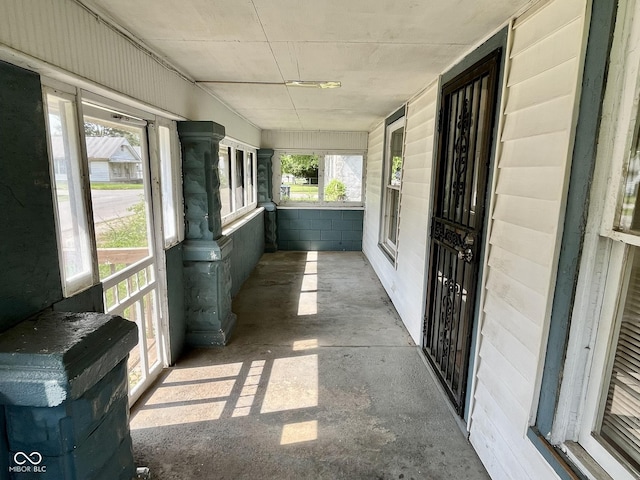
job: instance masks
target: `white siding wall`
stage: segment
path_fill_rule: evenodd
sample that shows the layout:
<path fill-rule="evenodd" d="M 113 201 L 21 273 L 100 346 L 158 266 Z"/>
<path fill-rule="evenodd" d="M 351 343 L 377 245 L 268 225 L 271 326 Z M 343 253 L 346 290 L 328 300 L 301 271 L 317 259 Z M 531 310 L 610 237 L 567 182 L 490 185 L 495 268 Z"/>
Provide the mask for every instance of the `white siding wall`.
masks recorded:
<path fill-rule="evenodd" d="M 389 262 L 379 249 L 378 244 L 380 221 L 381 193 L 384 129 L 384 124 L 380 124 L 369 134 L 367 154 L 365 196 L 365 209 L 363 231 L 363 250 L 386 289 L 390 293 L 390 286 L 387 280 L 388 274 L 392 269 Z"/>
<path fill-rule="evenodd" d="M 431 181 L 437 90 L 435 84 L 410 102 L 407 109 L 404 162 L 401 192 L 401 210 L 398 243 L 397 269 L 392 265 L 378 246 L 380 219 L 384 125 L 380 126 L 370 134 L 367 168 L 366 208 L 363 247 L 365 253 L 376 271 L 414 341 L 420 345 L 424 304 L 425 262 L 430 205 Z"/>
<path fill-rule="evenodd" d="M 365 151 L 367 148 L 367 142 L 368 136 L 367 132 L 320 131 L 288 131 L 262 130 L 261 145 L 264 148 L 270 148 L 278 150 L 316 150 L 320 151 L 333 150 L 346 150 Z"/>
<path fill-rule="evenodd" d="M 36 60 L 29 63 L 40 68 L 50 65 L 54 74 L 58 70 L 96 86 L 93 90 L 102 94 L 114 92 L 191 120 L 212 120 L 225 126 L 228 135 L 252 145 L 260 145 L 260 130 L 195 85 L 164 66 L 150 55 L 138 48 L 129 40 L 115 31 L 72 0 L 1 0 L 0 5 L 0 52 L 5 60 L 10 61 L 14 51 Z"/>
<path fill-rule="evenodd" d="M 554 0 L 517 21 L 510 35 L 511 48 L 505 71 L 506 81 L 497 165 L 491 196 L 488 254 L 484 268 L 481 324 L 469 427 L 471 440 L 493 479 L 550 479 L 558 477 L 526 437 L 526 432 L 535 412 L 556 274 L 575 124 L 587 20 L 585 0 Z M 408 108 L 397 271 L 378 247 L 382 174 L 384 125 L 380 125 L 370 132 L 367 167 L 366 206 L 363 248 L 416 343 L 420 342 L 427 250 L 437 89 L 433 87 L 410 103 Z"/>
<path fill-rule="evenodd" d="M 515 26 L 512 32 L 512 47 L 508 64 L 503 124 L 492 203 L 488 258 L 484 276 L 484 293 L 473 406 L 470 423 L 470 439 L 494 479 L 544 479 L 557 477 L 525 436 L 532 414 L 535 410 L 555 282 L 575 121 L 575 109 L 581 73 L 585 23 L 585 0 L 554 0 Z"/>

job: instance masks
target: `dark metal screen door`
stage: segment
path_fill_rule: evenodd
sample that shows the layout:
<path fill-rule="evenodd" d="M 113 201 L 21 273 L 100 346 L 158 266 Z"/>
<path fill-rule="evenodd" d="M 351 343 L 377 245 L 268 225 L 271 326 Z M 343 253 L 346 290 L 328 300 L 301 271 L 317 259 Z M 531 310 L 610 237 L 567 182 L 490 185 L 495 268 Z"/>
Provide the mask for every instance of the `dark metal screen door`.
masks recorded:
<path fill-rule="evenodd" d="M 440 379 L 460 415 L 464 410 L 471 335 L 473 323 L 482 237 L 482 231 L 496 96 L 499 52 L 495 52 L 442 87 L 434 206 L 431 228 L 429 273 L 423 347 L 426 355 Z"/>

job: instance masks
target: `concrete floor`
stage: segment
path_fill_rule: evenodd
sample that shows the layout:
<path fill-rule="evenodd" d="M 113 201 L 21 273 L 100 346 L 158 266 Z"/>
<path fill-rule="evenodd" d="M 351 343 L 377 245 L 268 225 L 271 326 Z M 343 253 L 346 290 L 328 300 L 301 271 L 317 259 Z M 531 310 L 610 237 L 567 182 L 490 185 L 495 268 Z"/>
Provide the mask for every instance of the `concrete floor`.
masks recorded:
<path fill-rule="evenodd" d="M 228 347 L 193 350 L 162 375 L 162 381 L 138 403 L 132 412 L 131 426 L 137 464 L 150 467 L 153 480 L 238 479 L 489 479 L 475 452 L 464 437 L 390 301 L 362 253 L 352 252 L 280 252 L 265 255 L 232 304 L 239 321 Z"/>

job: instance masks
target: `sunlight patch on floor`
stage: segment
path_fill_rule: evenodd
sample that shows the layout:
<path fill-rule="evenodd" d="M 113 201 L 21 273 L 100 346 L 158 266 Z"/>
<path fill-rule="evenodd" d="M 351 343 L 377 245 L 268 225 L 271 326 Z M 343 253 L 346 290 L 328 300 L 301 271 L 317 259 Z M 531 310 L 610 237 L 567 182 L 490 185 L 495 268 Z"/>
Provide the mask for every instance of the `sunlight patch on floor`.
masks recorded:
<path fill-rule="evenodd" d="M 145 404 L 148 406 L 176 403 L 177 402 L 210 400 L 229 397 L 236 381 L 236 379 L 230 380 L 223 380 L 192 383 L 187 383 L 179 385 L 161 385 Z"/>
<path fill-rule="evenodd" d="M 317 440 L 317 420 L 287 424 L 286 423 L 283 427 L 280 443 L 280 445 L 285 445 L 310 441 Z"/>
<path fill-rule="evenodd" d="M 300 290 L 297 313 L 299 316 L 314 315 L 318 314 L 317 292 L 318 288 L 317 265 L 317 252 L 313 251 L 311 252 L 307 252 L 307 260 L 305 266 L 305 272 Z"/>
<path fill-rule="evenodd" d="M 250 413 L 253 405 L 265 364 L 265 360 L 261 360 L 257 361 L 253 361 L 250 368 L 234 410 L 231 417 L 237 417 L 248 416 Z"/>
<path fill-rule="evenodd" d="M 155 427 L 178 425 L 208 421 L 218 420 L 222 415 L 227 400 L 193 404 L 187 403 L 182 405 L 168 406 L 162 406 L 159 408 L 142 409 L 133 417 L 130 423 L 131 430 Z"/>
<path fill-rule="evenodd" d="M 201 380 L 208 380 L 224 378 L 231 378 L 239 376 L 242 366 L 242 362 L 238 362 L 221 365 L 203 366 L 185 368 L 173 368 L 164 380 L 162 384 L 182 382 L 191 382 Z"/>
<path fill-rule="evenodd" d="M 313 349 L 318 348 L 319 344 L 318 343 L 318 339 L 314 338 L 313 339 L 299 340 L 293 342 L 292 349 L 294 351 L 301 351 Z"/>
<path fill-rule="evenodd" d="M 260 413 L 266 413 L 313 407 L 318 406 L 318 355 L 309 355 L 276 359 L 273 364 L 262 407 Z"/>

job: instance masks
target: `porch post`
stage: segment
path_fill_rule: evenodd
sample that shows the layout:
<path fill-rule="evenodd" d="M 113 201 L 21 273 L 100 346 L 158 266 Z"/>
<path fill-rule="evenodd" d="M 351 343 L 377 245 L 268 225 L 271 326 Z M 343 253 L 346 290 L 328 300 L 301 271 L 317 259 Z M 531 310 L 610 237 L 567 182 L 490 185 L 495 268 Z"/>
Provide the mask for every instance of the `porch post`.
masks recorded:
<path fill-rule="evenodd" d="M 277 251 L 277 216 L 276 206 L 272 199 L 273 186 L 272 163 L 272 157 L 275 151 L 271 149 L 259 149 L 257 155 L 258 166 L 257 167 L 258 205 L 265 208 L 265 252 L 273 252 Z"/>
<path fill-rule="evenodd" d="M 178 121 L 178 131 L 181 144 L 183 168 L 183 185 L 185 208 L 185 239 L 183 253 L 185 296 L 186 343 L 192 346 L 226 345 L 237 318 L 231 311 L 231 288 L 230 255 L 232 248 L 232 239 L 222 235 L 220 191 L 220 181 L 218 171 L 219 143 L 225 136 L 224 126 L 208 121 Z"/>

